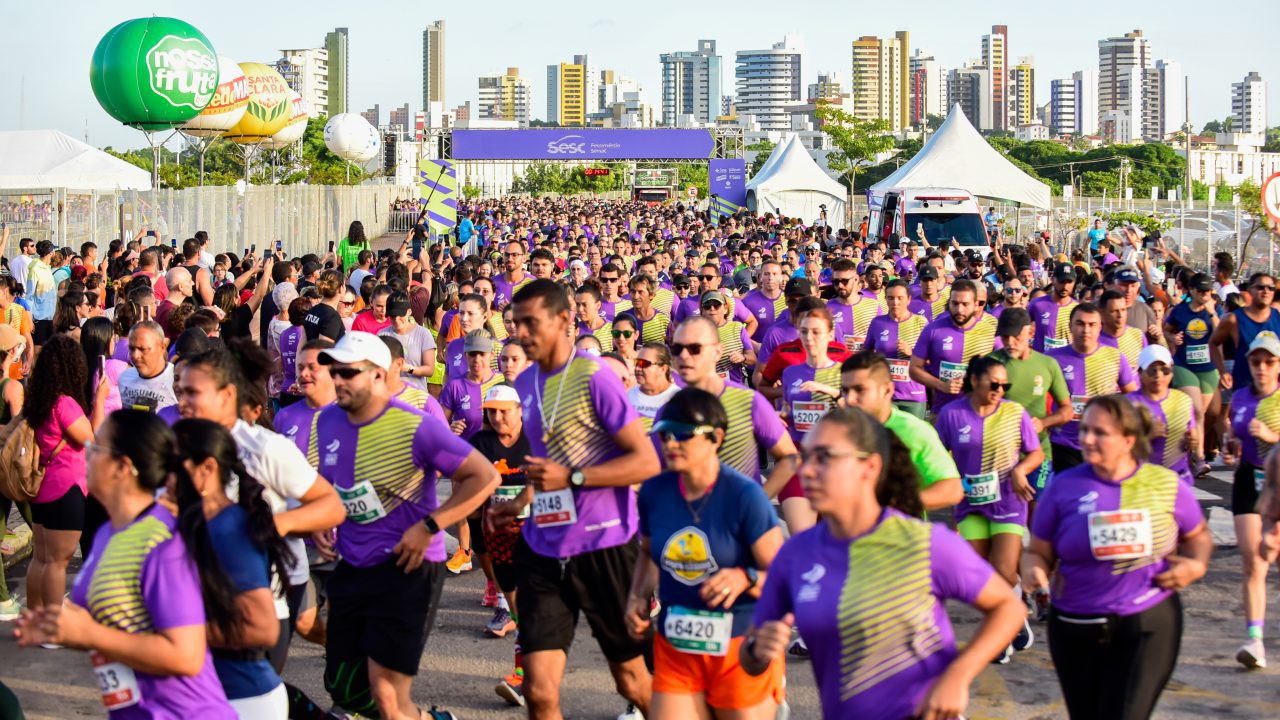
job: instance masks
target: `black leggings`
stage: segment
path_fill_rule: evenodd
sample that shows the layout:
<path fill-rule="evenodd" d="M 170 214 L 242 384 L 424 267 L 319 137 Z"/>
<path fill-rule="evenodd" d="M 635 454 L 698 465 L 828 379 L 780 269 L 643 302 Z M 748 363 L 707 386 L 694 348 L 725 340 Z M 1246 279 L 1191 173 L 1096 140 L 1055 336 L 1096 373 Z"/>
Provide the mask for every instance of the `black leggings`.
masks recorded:
<path fill-rule="evenodd" d="M 1151 716 L 1157 701 L 1176 665 L 1183 629 L 1183 615 L 1180 597 L 1176 594 L 1142 613 L 1126 616 L 1106 616 L 1099 622 L 1051 611 L 1048 631 L 1050 650 L 1070 718 L 1080 720 L 1144 720 Z"/>

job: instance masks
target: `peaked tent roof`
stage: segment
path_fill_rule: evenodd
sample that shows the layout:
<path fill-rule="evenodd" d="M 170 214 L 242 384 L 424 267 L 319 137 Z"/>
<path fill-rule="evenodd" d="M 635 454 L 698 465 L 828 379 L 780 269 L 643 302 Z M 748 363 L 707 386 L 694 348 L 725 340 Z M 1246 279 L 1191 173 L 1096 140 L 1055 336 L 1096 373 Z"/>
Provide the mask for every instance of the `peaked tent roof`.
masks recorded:
<path fill-rule="evenodd" d="M 32 130 L 28 131 L 0 131 L 0 188 L 24 189 L 47 188 L 66 188 L 88 190 L 132 189 L 151 190 L 150 173 L 56 130 Z"/>
<path fill-rule="evenodd" d="M 946 120 L 918 153 L 895 172 L 871 188 L 872 193 L 881 194 L 886 189 L 896 187 L 952 187 L 967 190 L 977 196 L 1015 202 L 1047 209 L 1050 204 L 1050 191 L 1048 186 L 1023 172 L 989 144 L 972 125 L 957 103 L 951 110 Z"/>
<path fill-rule="evenodd" d="M 823 171 L 813 159 L 796 134 L 791 133 L 773 152 L 762 168 L 746 185 L 748 191 L 765 192 L 769 191 L 806 190 L 826 193 L 842 199 L 848 196 L 844 186 Z"/>

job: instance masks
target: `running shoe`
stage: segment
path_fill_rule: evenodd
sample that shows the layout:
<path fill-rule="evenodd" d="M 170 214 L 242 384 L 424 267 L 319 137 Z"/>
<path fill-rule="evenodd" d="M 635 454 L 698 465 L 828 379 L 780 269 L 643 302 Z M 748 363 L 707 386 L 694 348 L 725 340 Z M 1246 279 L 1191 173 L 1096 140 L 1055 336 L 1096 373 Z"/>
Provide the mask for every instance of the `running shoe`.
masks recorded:
<path fill-rule="evenodd" d="M 1003 650 L 1001 654 L 997 656 L 992 660 L 992 664 L 998 664 L 1002 665 L 1009 664 L 1013 655 L 1014 649 L 1012 645 L 1009 645 Z"/>
<path fill-rule="evenodd" d="M 1266 664 L 1265 649 L 1261 638 L 1254 638 L 1249 640 L 1239 649 L 1236 655 L 1236 660 L 1249 669 L 1262 669 L 1266 668 Z"/>
<path fill-rule="evenodd" d="M 1024 618 L 1024 623 L 1023 627 L 1015 637 L 1012 642 L 1011 646 L 1014 651 L 1022 652 L 1028 649 L 1034 644 L 1034 635 L 1028 619 Z"/>
<path fill-rule="evenodd" d="M 446 566 L 449 571 L 455 575 L 464 572 L 468 572 L 473 569 L 472 558 L 472 551 L 459 547 L 452 557 L 447 561 Z"/>
<path fill-rule="evenodd" d="M 459 720 L 458 716 L 452 712 L 441 709 L 434 705 L 425 713 L 425 717 L 431 720 Z"/>
<path fill-rule="evenodd" d="M 628 704 L 626 709 L 621 715 L 617 716 L 617 720 L 644 720 L 644 715 L 632 704 Z"/>
<path fill-rule="evenodd" d="M 10 599 L 0 603 L 0 622 L 9 622 L 18 618 L 21 615 L 22 605 L 16 597 L 10 597 Z"/>
<path fill-rule="evenodd" d="M 496 585 L 491 581 L 486 581 L 486 586 L 484 595 L 481 603 L 483 607 L 494 608 L 498 606 L 498 599 L 499 595 Z"/>
<path fill-rule="evenodd" d="M 787 650 L 787 655 L 792 658 L 800 660 L 808 659 L 810 655 L 807 646 L 802 638 L 798 637 L 792 641 Z"/>
<path fill-rule="evenodd" d="M 502 638 L 516 629 L 516 624 L 507 609 L 498 608 L 493 617 L 485 627 L 485 633 L 490 636 L 497 638 Z"/>
<path fill-rule="evenodd" d="M 495 691 L 497 695 L 512 706 L 525 707 L 525 702 L 522 685 L 523 681 L 523 676 L 518 673 L 513 672 L 501 681 L 495 687 Z"/>

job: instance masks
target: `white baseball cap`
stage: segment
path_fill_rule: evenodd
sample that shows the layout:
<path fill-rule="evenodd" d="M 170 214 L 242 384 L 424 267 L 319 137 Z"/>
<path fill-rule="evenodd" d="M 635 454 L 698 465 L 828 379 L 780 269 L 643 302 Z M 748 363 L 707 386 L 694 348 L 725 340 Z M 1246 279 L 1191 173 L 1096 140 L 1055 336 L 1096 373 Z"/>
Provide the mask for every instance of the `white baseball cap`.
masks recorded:
<path fill-rule="evenodd" d="M 318 358 L 319 363 L 326 365 L 334 363 L 349 364 L 365 361 L 385 370 L 390 370 L 392 362 L 390 350 L 383 341 L 371 333 L 355 331 L 345 333 L 334 347 L 320 352 Z"/>
<path fill-rule="evenodd" d="M 514 387 L 504 384 L 498 384 L 489 389 L 482 403 L 482 409 L 507 409 L 520 407 L 521 403 L 519 395 Z"/>
<path fill-rule="evenodd" d="M 1173 362 L 1172 357 L 1168 349 L 1160 345 L 1153 344 L 1145 347 L 1140 353 L 1138 360 L 1139 370 L 1145 370 L 1151 365 L 1157 362 L 1161 362 L 1171 367 L 1173 366 Z"/>
<path fill-rule="evenodd" d="M 1260 331 L 1251 343 L 1248 352 L 1249 355 L 1258 350 L 1263 350 L 1275 356 L 1280 356 L 1280 340 L 1274 332 L 1268 331 Z"/>

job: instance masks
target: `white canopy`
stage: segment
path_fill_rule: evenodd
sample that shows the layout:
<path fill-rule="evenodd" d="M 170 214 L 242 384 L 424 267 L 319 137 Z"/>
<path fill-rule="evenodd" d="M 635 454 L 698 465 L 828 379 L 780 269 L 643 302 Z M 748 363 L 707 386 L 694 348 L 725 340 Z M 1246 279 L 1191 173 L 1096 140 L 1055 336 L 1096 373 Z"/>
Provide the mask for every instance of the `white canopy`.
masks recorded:
<path fill-rule="evenodd" d="M 1047 185 L 1023 172 L 989 144 L 972 125 L 957 104 L 952 109 L 946 120 L 917 154 L 892 174 L 871 188 L 872 195 L 882 195 L 886 189 L 900 187 L 951 187 L 967 190 L 976 196 L 1019 203 L 1046 209 L 1050 206 L 1050 191 Z"/>
<path fill-rule="evenodd" d="M 761 169 L 747 184 L 747 208 L 757 214 L 771 213 L 800 218 L 809 224 L 821 216 L 820 204 L 827 206 L 827 222 L 834 228 L 844 227 L 844 210 L 847 193 L 844 187 L 820 168 L 795 134 L 789 134 L 785 140 L 777 146 Z"/>
<path fill-rule="evenodd" d="M 88 190 L 135 189 L 151 190 L 150 173 L 56 130 L 31 130 L 27 131 L 0 131 L 0 189 L 66 188 Z"/>

